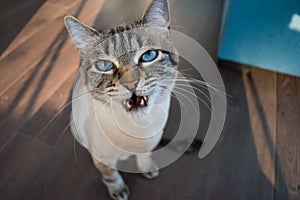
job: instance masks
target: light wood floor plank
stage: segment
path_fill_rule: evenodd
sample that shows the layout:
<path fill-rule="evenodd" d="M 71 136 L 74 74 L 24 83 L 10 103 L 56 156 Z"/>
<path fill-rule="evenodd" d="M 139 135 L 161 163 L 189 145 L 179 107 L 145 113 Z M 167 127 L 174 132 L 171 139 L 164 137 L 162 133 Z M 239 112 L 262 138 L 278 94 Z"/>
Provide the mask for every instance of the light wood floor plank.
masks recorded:
<path fill-rule="evenodd" d="M 64 6 L 59 5 L 46 1 L 39 9 L 26 25 L 13 41 L 12 41 L 6 49 L 2 54 L 0 58 L 0 60 L 1 60 L 9 54 L 15 49 L 17 48 L 23 43 L 38 32 L 42 30 L 47 31 L 47 28 L 44 27 L 47 26 L 53 21 L 58 18 L 60 18 L 60 21 L 67 11 L 69 9 L 80 3 L 80 1 L 76 0 Z"/>
<path fill-rule="evenodd" d="M 66 80 L 72 74 L 77 70 L 79 63 L 79 57 L 76 48 L 70 41 L 64 28 L 62 19 L 57 19 L 36 37 L 27 42 L 25 46 L 39 46 L 41 52 L 36 55 L 36 50 L 32 49 L 28 50 L 25 55 L 21 54 L 19 57 L 13 53 L 13 55 L 1 61 L 0 70 L 3 73 L 7 73 L 5 77 L 0 80 L 5 87 L 11 81 L 16 82 L 3 93 L 0 103 L 0 146 L 4 144 L 11 135 L 43 105 Z M 81 12 L 77 14 L 80 18 L 84 18 L 84 21 L 92 23 L 101 7 L 102 0 L 89 1 L 80 8 Z M 8 62 L 6 67 L 11 67 L 11 70 L 7 70 L 3 65 L 2 61 Z M 37 63 L 29 63 L 30 59 L 32 62 L 35 58 Z M 28 48 L 23 49 L 19 49 L 15 51 L 25 51 Z M 77 7 L 73 13 L 79 12 Z M 24 57 L 28 54 L 28 59 Z M 24 69 L 26 73 L 22 73 Z M 100 5 L 100 7 L 95 7 Z"/>
<path fill-rule="evenodd" d="M 277 108 L 277 123 L 276 146 L 279 158 L 276 166 L 276 182 L 278 189 L 276 192 L 276 199 L 288 199 L 295 200 L 300 199 L 299 182 L 300 172 L 298 163 L 299 163 L 300 158 L 299 154 L 300 150 L 300 133 L 298 128 L 299 126 L 299 116 L 300 110 L 299 103 L 298 99 L 299 99 L 297 85 L 297 78 L 288 75 L 278 74 L 277 85 L 278 85 L 277 92 L 277 97 L 278 101 Z"/>
<path fill-rule="evenodd" d="M 277 99 L 276 90 L 276 73 L 274 72 L 263 70 L 257 68 L 253 68 L 250 75 L 246 74 L 243 76 L 247 98 L 249 112 L 253 138 L 255 143 L 256 152 L 261 169 L 265 176 L 270 182 L 275 187 L 275 171 L 274 167 L 275 163 L 275 152 L 276 124 L 276 97 Z M 264 197 L 261 199 L 273 199 L 274 195 L 273 188 L 268 187 L 262 190 Z"/>

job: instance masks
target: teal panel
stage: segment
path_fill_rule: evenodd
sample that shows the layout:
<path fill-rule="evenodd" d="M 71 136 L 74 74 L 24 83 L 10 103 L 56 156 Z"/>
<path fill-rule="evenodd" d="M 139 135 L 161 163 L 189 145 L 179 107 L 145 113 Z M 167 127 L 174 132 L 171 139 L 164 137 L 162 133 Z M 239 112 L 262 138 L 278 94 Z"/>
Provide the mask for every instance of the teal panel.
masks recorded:
<path fill-rule="evenodd" d="M 239 0 L 231 0 L 227 12 L 223 27 L 222 34 L 220 41 L 218 57 L 222 59 L 237 62 L 290 74 L 300 76 L 300 31 L 290 28 L 290 24 L 293 16 L 297 19 L 297 14 L 300 20 L 300 0 L 287 0 L 289 1 L 279 0 L 268 1 L 264 0 L 253 0 L 249 1 Z"/>

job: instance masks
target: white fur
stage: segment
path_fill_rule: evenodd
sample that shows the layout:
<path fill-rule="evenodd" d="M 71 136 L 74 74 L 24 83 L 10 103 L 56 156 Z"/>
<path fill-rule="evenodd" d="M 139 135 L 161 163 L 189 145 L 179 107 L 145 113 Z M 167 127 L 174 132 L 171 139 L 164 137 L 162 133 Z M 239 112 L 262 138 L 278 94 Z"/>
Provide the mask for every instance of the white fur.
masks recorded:
<path fill-rule="evenodd" d="M 111 167 L 115 167 L 116 162 L 127 158 L 131 155 L 138 153 L 143 153 L 150 152 L 158 143 L 162 137 L 163 129 L 167 121 L 170 102 L 170 94 L 168 91 L 162 96 L 151 95 L 149 99 L 149 105 L 145 111 L 136 113 L 127 112 L 120 102 L 111 102 L 104 104 L 94 99 L 85 86 L 83 76 L 79 75 L 73 87 L 73 97 L 71 123 L 71 129 L 76 139 L 85 147 L 89 150 L 91 154 L 104 164 Z M 159 98 L 159 101 L 155 100 Z"/>

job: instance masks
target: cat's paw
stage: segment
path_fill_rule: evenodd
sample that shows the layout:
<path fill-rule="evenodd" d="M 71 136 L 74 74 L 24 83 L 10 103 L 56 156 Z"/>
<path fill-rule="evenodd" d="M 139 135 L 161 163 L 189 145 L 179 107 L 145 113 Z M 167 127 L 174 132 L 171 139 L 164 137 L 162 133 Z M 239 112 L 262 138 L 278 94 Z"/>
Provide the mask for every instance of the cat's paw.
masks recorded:
<path fill-rule="evenodd" d="M 128 200 L 129 195 L 130 193 L 127 185 L 126 185 L 121 177 L 120 177 L 114 181 L 110 181 L 103 179 L 102 180 L 103 182 L 107 187 L 109 194 L 110 195 L 112 199 L 117 200 Z"/>
<path fill-rule="evenodd" d="M 141 174 L 148 179 L 153 179 L 157 177 L 158 177 L 159 173 L 159 171 L 157 168 L 156 170 L 144 173 Z"/>
<path fill-rule="evenodd" d="M 143 176 L 147 178 L 147 179 L 151 179 L 156 178 L 159 174 L 159 168 L 151 158 L 151 156 L 149 155 L 147 156 L 143 156 L 137 157 L 137 161 L 138 167 Z"/>
<path fill-rule="evenodd" d="M 148 171 L 141 174 L 148 179 L 152 179 L 157 177 L 159 174 L 159 167 L 153 162 L 149 162 L 152 164 L 148 166 L 147 165 L 147 170 L 145 170 L 145 167 L 144 170 L 145 171 Z"/>
<path fill-rule="evenodd" d="M 119 188 L 114 188 L 113 190 L 109 190 L 109 193 L 111 197 L 115 200 L 128 200 L 128 198 L 130 193 L 128 188 L 125 184 L 123 187 Z"/>

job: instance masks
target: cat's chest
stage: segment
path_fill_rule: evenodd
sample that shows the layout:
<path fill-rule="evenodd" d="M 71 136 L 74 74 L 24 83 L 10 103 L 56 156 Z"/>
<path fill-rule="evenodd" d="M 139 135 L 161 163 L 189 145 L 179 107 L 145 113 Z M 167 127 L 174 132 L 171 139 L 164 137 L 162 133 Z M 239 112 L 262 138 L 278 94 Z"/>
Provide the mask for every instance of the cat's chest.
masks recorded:
<path fill-rule="evenodd" d="M 158 93 L 154 93 L 149 99 L 149 103 L 147 107 L 148 111 L 146 112 L 128 112 L 121 103 L 115 102 L 112 100 L 105 104 L 95 99 L 85 86 L 83 78 L 78 77 L 74 85 L 73 94 L 71 126 L 72 132 L 79 143 L 90 151 L 95 156 L 104 160 L 114 160 L 125 159 L 137 153 L 151 152 L 158 144 L 162 136 L 164 128 L 168 118 L 170 103 L 170 94 L 161 95 Z"/>
<path fill-rule="evenodd" d="M 97 117 L 97 122 L 101 127 L 107 131 L 111 130 L 113 128 L 119 129 L 124 132 L 134 137 L 145 137 L 145 138 L 153 136 L 153 132 L 157 132 L 164 128 L 168 115 L 169 107 L 168 103 L 157 105 L 157 104 L 148 109 L 148 110 L 136 112 L 128 112 L 120 105 L 116 105 L 112 102 L 104 106 L 100 103 L 94 108 L 95 114 L 96 119 Z"/>
<path fill-rule="evenodd" d="M 90 95 L 82 95 L 88 91 L 78 89 L 76 94 L 73 93 L 73 98 L 80 96 L 72 105 L 72 120 L 79 135 L 82 140 L 85 141 L 86 146 L 96 146 L 100 148 L 109 149 L 111 148 L 110 143 L 128 151 L 141 152 L 150 150 L 154 148 L 161 138 L 163 129 L 168 119 L 169 103 L 168 101 L 162 102 L 151 107 L 151 108 L 148 112 L 128 113 L 122 106 L 112 102 L 105 104 L 96 100 Z"/>
<path fill-rule="evenodd" d="M 99 105 L 92 108 L 92 112 L 88 112 L 73 114 L 75 123 L 81 139 L 85 141 L 86 147 L 96 149 L 101 155 L 110 152 L 108 157 L 111 157 L 110 153 L 117 154 L 117 157 L 122 157 L 123 153 L 115 150 L 116 147 L 127 152 L 145 152 L 150 151 L 157 145 L 161 138 L 167 117 L 163 118 L 159 117 L 157 113 L 153 113 L 157 118 L 149 120 L 149 124 L 145 123 L 136 124 L 136 121 L 128 116 L 121 114 L 122 112 L 115 113 L 114 110 L 109 107 L 102 107 Z M 155 116 L 148 116 L 153 118 Z M 82 108 L 84 106 L 78 106 Z M 75 103 L 74 107 L 76 107 Z"/>

